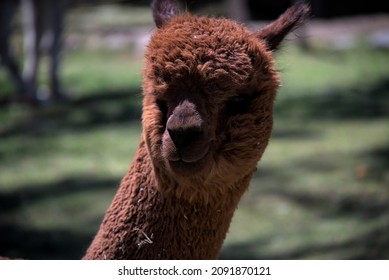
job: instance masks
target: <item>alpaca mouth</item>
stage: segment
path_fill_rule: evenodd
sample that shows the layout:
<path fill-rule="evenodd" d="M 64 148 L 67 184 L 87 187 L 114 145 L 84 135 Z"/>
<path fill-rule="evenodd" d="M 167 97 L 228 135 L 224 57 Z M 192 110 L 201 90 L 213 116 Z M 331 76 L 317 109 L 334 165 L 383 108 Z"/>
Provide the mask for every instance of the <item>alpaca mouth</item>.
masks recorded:
<path fill-rule="evenodd" d="M 203 173 L 204 169 L 206 169 L 207 163 L 206 158 L 208 157 L 207 156 L 195 161 L 185 161 L 184 159 L 174 160 L 169 160 L 168 164 L 171 171 L 176 174 L 178 175 L 179 174 L 186 177 L 188 176 L 193 177 L 191 176 L 196 176 L 196 174 Z"/>
<path fill-rule="evenodd" d="M 191 160 L 180 158 L 179 158 L 175 160 L 170 160 L 170 162 L 173 162 L 177 164 L 181 164 L 194 163 L 198 161 L 199 160 Z"/>
<path fill-rule="evenodd" d="M 167 155 L 166 160 L 172 172 L 179 174 L 183 174 L 186 176 L 192 176 L 202 171 L 207 165 L 207 160 L 209 157 L 209 145 L 193 152 L 189 153 L 188 151 L 182 150 L 183 151 L 178 150 L 170 151 L 169 155 Z"/>
<path fill-rule="evenodd" d="M 170 160 L 169 163 L 171 166 L 176 167 L 185 168 L 183 167 L 188 167 L 195 164 L 198 161 L 193 162 L 193 161 L 191 162 L 185 161 L 181 159 L 177 160 Z"/>
<path fill-rule="evenodd" d="M 179 164 L 190 164 L 195 163 L 199 161 L 207 155 L 208 149 L 206 149 L 202 152 L 200 152 L 193 154 L 186 154 L 179 150 L 177 150 L 173 153 L 168 156 L 168 160 L 171 162 Z"/>
<path fill-rule="evenodd" d="M 196 164 L 200 162 L 206 157 L 208 153 L 208 148 L 205 152 L 191 156 L 188 156 L 183 154 L 179 152 L 177 152 L 171 155 L 167 158 L 170 164 L 182 166 L 190 166 Z"/>
<path fill-rule="evenodd" d="M 194 164 L 199 162 L 206 157 L 209 152 L 211 147 L 210 142 L 197 143 L 197 145 L 192 145 L 184 147 L 184 146 L 175 145 L 168 137 L 165 142 L 163 140 L 162 148 L 162 152 L 163 156 L 168 162 L 173 164 L 188 165 Z"/>

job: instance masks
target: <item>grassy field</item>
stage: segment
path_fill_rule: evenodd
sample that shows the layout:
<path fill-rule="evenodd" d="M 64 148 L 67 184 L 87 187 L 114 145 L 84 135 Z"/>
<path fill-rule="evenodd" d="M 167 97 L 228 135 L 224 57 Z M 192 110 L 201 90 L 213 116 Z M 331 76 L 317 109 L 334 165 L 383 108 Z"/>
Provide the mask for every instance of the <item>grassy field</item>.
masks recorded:
<path fill-rule="evenodd" d="M 330 259 L 389 258 L 389 104 L 389 52 L 370 51 L 363 43 L 356 49 L 338 52 L 322 49 L 303 52 L 290 42 L 277 54 L 278 66 L 282 73 L 283 83 L 276 102 L 274 134 L 256 174 L 234 217 L 221 257 L 232 259 Z M 0 255 L 37 259 L 64 259 L 81 257 L 96 231 L 137 146 L 140 131 L 141 95 L 141 60 L 124 50 L 114 52 L 78 49 L 67 53 L 62 75 L 65 87 L 71 95 L 71 101 L 35 109 L 16 104 L 0 107 Z M 4 72 L 0 69 L 0 95 L 13 90 Z"/>

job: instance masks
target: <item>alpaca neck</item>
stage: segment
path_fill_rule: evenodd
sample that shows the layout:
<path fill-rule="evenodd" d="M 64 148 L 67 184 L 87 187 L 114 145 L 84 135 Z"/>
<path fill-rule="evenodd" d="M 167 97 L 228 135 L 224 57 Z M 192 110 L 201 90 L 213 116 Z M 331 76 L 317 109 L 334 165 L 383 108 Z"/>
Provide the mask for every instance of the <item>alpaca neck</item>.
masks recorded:
<path fill-rule="evenodd" d="M 150 158 L 147 152 L 145 142 L 141 141 L 140 146 L 136 154 L 132 165 L 122 181 L 119 189 L 111 205 L 106 214 L 98 232 L 83 259 L 213 259 L 218 257 L 223 242 L 239 198 L 233 200 L 231 197 L 219 198 L 218 202 L 205 204 L 192 202 L 172 196 L 166 197 L 158 190 Z"/>

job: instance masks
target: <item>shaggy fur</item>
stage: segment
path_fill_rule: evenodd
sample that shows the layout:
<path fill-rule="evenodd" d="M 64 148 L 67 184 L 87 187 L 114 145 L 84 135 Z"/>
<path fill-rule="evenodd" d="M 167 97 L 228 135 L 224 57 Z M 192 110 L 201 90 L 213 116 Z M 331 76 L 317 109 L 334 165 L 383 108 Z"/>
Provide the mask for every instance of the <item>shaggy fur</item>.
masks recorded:
<path fill-rule="evenodd" d="M 270 138 L 272 127 L 273 104 L 280 77 L 274 68 L 272 52 L 289 32 L 304 19 L 308 12 L 307 5 L 296 4 L 272 24 L 255 33 L 230 20 L 193 16 L 187 13 L 179 16 L 177 6 L 170 0 L 153 2 L 153 13 L 157 28 L 146 50 L 143 86 L 143 130 L 139 147 L 133 162 L 104 218 L 103 223 L 83 259 L 214 259 L 218 256 L 235 209 L 242 195 L 245 191 Z"/>

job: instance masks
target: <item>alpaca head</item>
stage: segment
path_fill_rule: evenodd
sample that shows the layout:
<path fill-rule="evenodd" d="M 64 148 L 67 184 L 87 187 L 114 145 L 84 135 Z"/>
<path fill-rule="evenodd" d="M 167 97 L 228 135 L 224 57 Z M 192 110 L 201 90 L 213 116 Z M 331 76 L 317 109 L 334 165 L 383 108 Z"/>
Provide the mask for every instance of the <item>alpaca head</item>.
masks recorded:
<path fill-rule="evenodd" d="M 157 176 L 166 176 L 170 181 L 165 188 L 190 198 L 199 193 L 219 194 L 238 187 L 240 182 L 251 176 L 268 143 L 271 133 L 273 104 L 280 77 L 274 67 L 272 53 L 288 33 L 301 22 L 308 12 L 308 8 L 301 4 L 296 5 L 288 10 L 277 20 L 256 32 L 252 32 L 232 20 L 193 16 L 187 13 L 180 15 L 179 10 L 172 0 L 156 0 L 153 4 L 153 14 L 157 29 L 151 39 L 146 52 L 143 88 L 144 92 L 143 111 L 144 136 Z"/>

